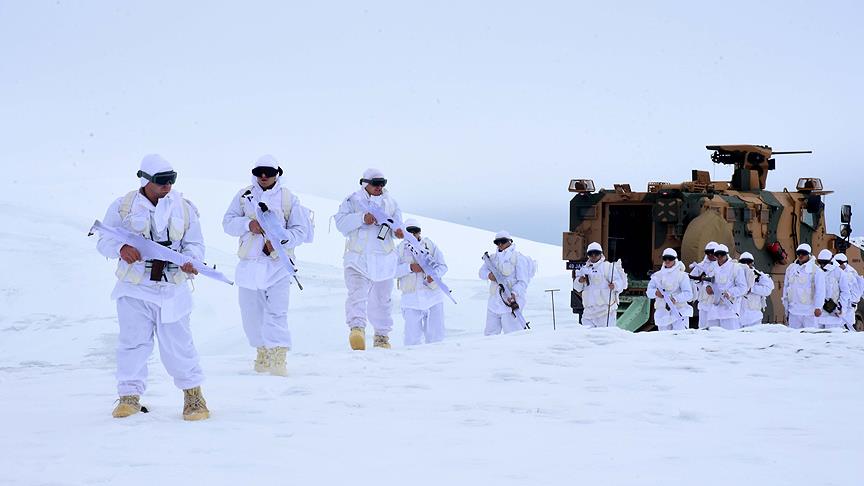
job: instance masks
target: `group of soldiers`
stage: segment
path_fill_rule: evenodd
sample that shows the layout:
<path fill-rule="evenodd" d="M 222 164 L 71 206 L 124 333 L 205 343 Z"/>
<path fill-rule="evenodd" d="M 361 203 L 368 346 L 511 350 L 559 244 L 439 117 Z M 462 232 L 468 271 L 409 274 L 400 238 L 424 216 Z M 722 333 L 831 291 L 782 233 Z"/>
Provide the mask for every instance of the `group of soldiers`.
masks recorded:
<path fill-rule="evenodd" d="M 189 280 L 201 270 L 207 275 L 212 269 L 203 265 L 205 249 L 197 207 L 172 188 L 178 176 L 169 161 L 154 153 L 143 158 L 137 176 L 141 185 L 113 202 L 103 218 L 97 249 L 107 258 L 118 259 L 117 282 L 111 296 L 116 302 L 119 326 L 116 379 L 119 398 L 112 414 L 117 419 L 148 411 L 139 400 L 146 389 L 147 363 L 157 337 L 162 363 L 184 394 L 183 419 L 202 420 L 211 416 L 200 387 L 204 379 L 190 329 L 192 302 Z M 415 219 L 402 220 L 401 208 L 385 189 L 387 180 L 379 170 L 367 169 L 360 179 L 360 188 L 345 198 L 334 217 L 338 229 L 346 238 L 343 266 L 347 295 L 345 310 L 349 344 L 352 350 L 365 350 L 367 321 L 374 327 L 373 347 L 390 349 L 389 335 L 392 329 L 391 298 L 395 280 L 401 292 L 401 310 L 405 322 L 404 345 L 438 342 L 444 338 L 444 297 L 450 293 L 441 280 L 448 268 L 442 251 L 422 233 L 422 225 Z M 265 155 L 252 164 L 251 181 L 232 197 L 222 221 L 224 232 L 239 239 L 235 274 L 242 325 L 248 342 L 257 352 L 253 370 L 278 376 L 287 376 L 286 356 L 292 345 L 288 322 L 290 288 L 296 284 L 294 248 L 313 241 L 314 228 L 313 215 L 282 182 L 283 171 L 274 157 Z M 513 332 L 528 327 L 522 315 L 528 284 L 536 269 L 536 262 L 517 251 L 510 233 L 501 230 L 493 241 L 497 251 L 485 255 L 478 277 L 490 284 L 485 335 Z M 122 235 L 135 235 L 140 246 L 162 246 L 189 260 L 179 264 L 151 257 Z"/>
<path fill-rule="evenodd" d="M 698 328 L 703 329 L 714 327 L 734 330 L 762 323 L 768 299 L 776 287 L 770 275 L 755 268 L 753 254 L 743 252 L 737 260 L 732 259 L 727 245 L 710 242 L 705 247 L 703 261 L 691 263 L 687 269 L 673 248 L 663 250 L 661 268 L 652 274 L 646 291 L 648 298 L 654 301 L 654 323 L 660 331 L 688 329 L 695 306 L 698 310 Z M 803 243 L 796 250 L 796 260 L 786 269 L 781 299 L 790 328 L 847 328 L 854 331 L 856 309 L 864 291 L 864 278 L 849 264 L 846 255 L 823 249 L 814 258 L 810 245 Z M 627 288 L 627 277 L 619 262 L 606 262 L 601 246 L 595 242 L 587 247 L 588 260 L 574 279 L 574 289 L 581 293 L 584 308 L 581 323 L 589 327 L 615 326 L 619 294 Z"/>

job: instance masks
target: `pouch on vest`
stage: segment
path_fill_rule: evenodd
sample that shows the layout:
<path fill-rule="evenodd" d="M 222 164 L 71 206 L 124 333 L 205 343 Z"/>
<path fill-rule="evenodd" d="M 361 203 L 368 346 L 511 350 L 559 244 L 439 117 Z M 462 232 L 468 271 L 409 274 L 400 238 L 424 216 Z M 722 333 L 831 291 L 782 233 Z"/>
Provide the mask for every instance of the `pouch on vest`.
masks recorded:
<path fill-rule="evenodd" d="M 833 299 L 826 299 L 822 307 L 824 310 L 830 314 L 834 313 L 837 310 L 838 306 L 836 302 L 835 303 Z"/>

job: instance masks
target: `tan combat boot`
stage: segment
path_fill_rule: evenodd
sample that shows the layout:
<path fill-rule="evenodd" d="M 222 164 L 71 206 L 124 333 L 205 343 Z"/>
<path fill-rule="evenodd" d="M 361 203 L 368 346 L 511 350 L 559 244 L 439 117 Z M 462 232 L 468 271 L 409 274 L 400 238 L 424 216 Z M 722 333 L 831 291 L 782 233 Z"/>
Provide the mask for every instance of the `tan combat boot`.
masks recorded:
<path fill-rule="evenodd" d="M 365 338 L 365 332 L 364 328 L 360 327 L 352 327 L 350 333 L 349 338 L 349 342 L 352 350 L 365 350 L 366 345 Z"/>
<path fill-rule="evenodd" d="M 269 359 L 268 350 L 262 346 L 257 348 L 257 354 L 256 359 L 254 363 L 254 369 L 256 372 L 263 373 L 270 371 L 271 363 Z"/>
<path fill-rule="evenodd" d="M 378 335 L 374 335 L 374 347 L 386 349 L 391 349 L 391 345 L 390 345 L 388 336 Z"/>
<path fill-rule="evenodd" d="M 201 420 L 209 418 L 210 414 L 200 388 L 200 386 L 194 388 L 183 390 L 184 394 L 183 420 L 194 421 Z"/>
<path fill-rule="evenodd" d="M 129 395 L 127 396 L 121 396 L 118 401 L 118 403 L 112 413 L 113 418 L 125 418 L 141 411 L 142 407 L 139 402 L 139 395 Z"/>
<path fill-rule="evenodd" d="M 268 350 L 270 366 L 269 370 L 271 375 L 282 376 L 288 376 L 288 372 L 286 366 L 286 362 L 288 347 L 276 347 Z"/>

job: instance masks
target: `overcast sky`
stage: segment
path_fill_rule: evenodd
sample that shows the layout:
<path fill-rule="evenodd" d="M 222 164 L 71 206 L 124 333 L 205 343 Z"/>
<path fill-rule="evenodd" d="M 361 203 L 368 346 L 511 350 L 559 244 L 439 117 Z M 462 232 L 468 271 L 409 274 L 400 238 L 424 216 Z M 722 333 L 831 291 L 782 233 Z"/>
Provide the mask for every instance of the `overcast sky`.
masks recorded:
<path fill-rule="evenodd" d="M 643 191 L 648 180 L 688 180 L 692 167 L 709 170 L 726 179 L 731 169 L 711 166 L 705 144 L 751 143 L 772 145 L 776 150 L 814 149 L 814 155 L 778 157 L 778 170 L 769 176 L 769 188 L 793 187 L 798 176 L 819 176 L 836 194 L 828 198 L 829 220 L 836 227 L 840 202 L 855 203 L 854 232 L 864 233 L 864 211 L 860 171 L 864 30 L 860 25 L 864 9 L 854 2 L 538 2 L 363 2 L 242 2 L 70 1 L 0 0 L 0 161 L 5 177 L 67 177 L 73 183 L 97 175 L 129 175 L 131 185 L 141 156 L 157 151 L 174 163 L 182 178 L 199 176 L 247 182 L 251 160 L 272 152 L 289 172 L 289 186 L 298 191 L 339 198 L 354 190 L 363 168 L 375 165 L 387 174 L 391 188 L 404 210 L 557 243 L 567 224 L 567 181 L 576 177 L 593 178 L 600 187 L 624 181 Z M 113 197 L 125 188 L 104 188 Z"/>

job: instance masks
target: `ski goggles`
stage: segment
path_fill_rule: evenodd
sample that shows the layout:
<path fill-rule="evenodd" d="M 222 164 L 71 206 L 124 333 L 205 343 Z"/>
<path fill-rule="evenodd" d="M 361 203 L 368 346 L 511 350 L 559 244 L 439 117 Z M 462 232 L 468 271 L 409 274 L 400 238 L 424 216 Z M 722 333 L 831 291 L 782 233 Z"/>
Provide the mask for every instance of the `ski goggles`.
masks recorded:
<path fill-rule="evenodd" d="M 362 183 L 366 183 L 374 187 L 382 187 L 386 186 L 387 182 L 387 178 L 383 178 L 375 177 L 377 178 L 365 179 L 361 179 L 360 182 Z"/>
<path fill-rule="evenodd" d="M 748 259 L 740 259 L 739 262 L 740 263 L 747 265 L 755 263 L 754 262 L 754 260 Z"/>
<path fill-rule="evenodd" d="M 409 226 L 405 228 L 406 230 L 407 231 L 412 234 L 420 233 L 421 232 L 421 228 L 416 226 Z"/>
<path fill-rule="evenodd" d="M 506 238 L 499 238 L 494 240 L 493 239 L 493 243 L 498 246 L 504 245 L 505 244 L 511 241 L 510 239 Z"/>
<path fill-rule="evenodd" d="M 705 250 L 704 253 L 706 255 L 714 255 L 714 250 Z"/>
<path fill-rule="evenodd" d="M 832 262 L 830 261 L 832 260 L 817 260 L 817 263 L 823 266 L 827 265 Z"/>
<path fill-rule="evenodd" d="M 809 252 L 805 250 L 797 250 L 796 253 L 796 255 L 800 256 L 804 256 L 809 255 Z"/>
<path fill-rule="evenodd" d="M 676 257 L 669 255 L 665 255 L 661 257 L 663 261 L 673 261 L 677 259 Z"/>
<path fill-rule="evenodd" d="M 725 256 L 729 255 L 727 254 L 729 253 L 724 251 L 720 250 L 722 251 L 714 251 L 714 255 L 718 257 Z"/>
<path fill-rule="evenodd" d="M 139 170 L 136 175 L 141 178 L 143 178 L 157 185 L 173 185 L 176 181 L 177 177 L 177 173 L 175 171 L 171 171 L 161 172 L 151 175 L 143 171 Z"/>
<path fill-rule="evenodd" d="M 263 177 L 270 178 L 275 177 L 282 174 L 281 168 L 276 168 L 264 166 L 259 167 L 252 168 L 252 174 L 256 177 Z"/>
<path fill-rule="evenodd" d="M 598 256 L 602 254 L 602 252 L 598 250 L 591 250 L 587 252 L 587 254 L 589 257 Z"/>

